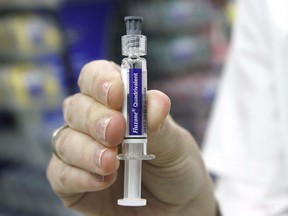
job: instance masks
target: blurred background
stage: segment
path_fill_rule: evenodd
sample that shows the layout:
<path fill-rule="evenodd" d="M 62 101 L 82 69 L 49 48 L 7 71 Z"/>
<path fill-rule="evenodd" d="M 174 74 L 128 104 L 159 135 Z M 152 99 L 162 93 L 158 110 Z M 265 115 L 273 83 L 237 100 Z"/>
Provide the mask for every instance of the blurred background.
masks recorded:
<path fill-rule="evenodd" d="M 52 192 L 46 178 L 45 170 L 51 154 L 50 141 L 53 130 L 63 124 L 61 105 L 65 96 L 78 92 L 77 79 L 80 70 L 85 63 L 97 59 L 108 59 L 120 64 L 122 59 L 120 37 L 125 34 L 124 15 L 139 15 L 144 17 L 143 33 L 148 37 L 148 70 L 149 88 L 158 89 L 166 93 L 172 100 L 172 114 L 176 121 L 187 129 L 194 135 L 200 146 L 202 141 L 223 64 L 229 45 L 229 36 L 235 10 L 234 2 L 227 0 L 117 0 L 0 0 L 0 193 L 0 216 L 28 216 L 77 215 L 63 207 L 60 201 Z"/>

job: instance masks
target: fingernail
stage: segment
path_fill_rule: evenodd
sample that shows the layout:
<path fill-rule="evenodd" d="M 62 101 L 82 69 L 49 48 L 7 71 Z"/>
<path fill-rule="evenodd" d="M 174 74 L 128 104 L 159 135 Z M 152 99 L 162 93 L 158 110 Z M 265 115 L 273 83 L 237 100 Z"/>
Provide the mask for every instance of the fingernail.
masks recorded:
<path fill-rule="evenodd" d="M 108 104 L 108 96 L 109 90 L 112 84 L 112 82 L 104 82 L 101 87 L 100 91 L 99 96 L 103 102 L 106 102 L 104 103 Z"/>
<path fill-rule="evenodd" d="M 109 123 L 112 118 L 111 116 L 109 117 L 103 117 L 98 120 L 96 124 L 96 129 L 97 135 L 101 142 L 102 141 L 106 141 L 106 129 Z"/>
<path fill-rule="evenodd" d="M 102 157 L 104 153 L 107 149 L 108 148 L 105 148 L 101 150 L 99 154 L 98 161 L 98 165 L 101 169 L 102 165 Z"/>

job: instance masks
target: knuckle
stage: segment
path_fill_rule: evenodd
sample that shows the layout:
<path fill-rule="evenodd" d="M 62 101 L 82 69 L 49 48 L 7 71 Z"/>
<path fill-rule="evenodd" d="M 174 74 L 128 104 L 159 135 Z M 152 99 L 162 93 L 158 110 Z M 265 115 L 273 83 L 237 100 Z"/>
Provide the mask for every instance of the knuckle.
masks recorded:
<path fill-rule="evenodd" d="M 78 93 L 74 94 L 71 98 L 71 102 L 70 103 L 72 106 L 77 105 L 83 96 L 81 93 Z"/>
<path fill-rule="evenodd" d="M 79 154 L 79 159 L 80 167 L 86 168 L 84 167 L 90 167 L 89 161 L 88 158 L 89 158 L 87 154 L 86 153 L 87 151 L 86 150 L 87 146 L 86 148 L 87 145 L 82 145 L 78 152 Z"/>
<path fill-rule="evenodd" d="M 80 88 L 80 90 L 83 85 L 83 83 L 85 79 L 85 75 L 88 70 L 89 66 L 89 63 L 88 63 L 84 65 L 81 70 L 79 74 L 78 80 L 77 83 Z"/>
<path fill-rule="evenodd" d="M 63 116 L 67 123 L 69 123 L 67 122 L 71 119 L 68 118 L 69 114 L 68 115 L 71 105 L 70 106 L 71 101 L 71 97 L 66 98 L 63 102 Z"/>
<path fill-rule="evenodd" d="M 109 68 L 110 70 L 112 65 L 109 61 L 105 60 L 97 60 L 92 62 L 88 65 L 87 66 L 87 70 L 92 71 L 92 70 L 96 72 L 95 74 L 95 76 L 96 74 L 95 79 L 96 81 L 98 77 L 99 78 L 97 75 L 101 74 L 102 76 L 105 73 L 110 71 Z"/>
<path fill-rule="evenodd" d="M 78 77 L 77 84 L 80 89 L 81 89 L 81 88 L 83 81 L 83 75 L 82 71 L 81 71 Z"/>
<path fill-rule="evenodd" d="M 66 169 L 59 173 L 59 178 L 58 176 L 60 183 L 61 181 L 61 185 L 68 185 L 68 176 L 67 167 Z M 54 188 L 54 190 L 56 193 L 60 193 L 61 191 L 56 188 Z"/>
<path fill-rule="evenodd" d="M 65 121 L 69 124 L 71 124 L 73 121 L 75 106 L 77 106 L 79 104 L 79 100 L 81 96 L 81 94 L 80 93 L 73 95 L 66 99 L 63 103 L 63 113 Z"/>
<path fill-rule="evenodd" d="M 75 172 L 73 172 L 75 168 L 72 166 L 68 165 L 63 162 L 62 163 L 61 168 L 58 173 L 57 180 L 60 183 L 58 183 L 60 186 L 54 189 L 55 192 L 62 193 L 68 190 L 70 190 L 70 192 L 73 188 L 73 181 L 76 180 L 72 177 L 74 176 L 73 173 Z"/>
<path fill-rule="evenodd" d="M 61 158 L 62 160 L 66 161 L 67 155 L 68 157 L 67 153 L 66 148 L 66 143 L 70 143 L 67 141 L 70 136 L 69 134 L 71 133 L 71 129 L 66 128 L 68 129 L 63 130 L 59 135 L 58 141 L 57 139 L 56 142 L 55 147 L 58 154 Z"/>
<path fill-rule="evenodd" d="M 105 69 L 105 68 L 110 66 L 112 64 L 109 61 L 105 60 L 97 60 L 90 62 L 84 65 L 80 73 L 80 74 L 83 73 L 85 74 L 86 73 L 93 70 L 101 70 Z"/>
<path fill-rule="evenodd" d="M 94 62 L 88 62 L 90 63 L 86 63 L 83 67 L 81 71 L 82 74 L 84 74 L 90 71 L 92 67 L 93 63 Z"/>
<path fill-rule="evenodd" d="M 68 107 L 71 97 L 68 97 L 64 99 L 63 104 L 63 108 L 64 110 Z"/>
<path fill-rule="evenodd" d="M 57 164 L 55 158 L 56 157 L 53 157 L 51 158 L 46 171 L 47 180 L 48 180 L 51 186 L 51 189 L 57 194 L 61 193 L 60 192 L 60 190 L 57 183 L 57 175 L 55 171 L 55 169 L 59 169 L 57 168 Z"/>
<path fill-rule="evenodd" d="M 47 167 L 46 171 L 46 175 L 47 179 L 50 183 L 51 185 L 52 183 L 52 181 L 51 172 L 52 174 L 51 169 L 51 164 L 53 159 L 51 158 Z"/>
<path fill-rule="evenodd" d="M 101 66 L 103 68 L 104 68 L 111 65 L 111 63 L 107 60 L 97 60 L 99 61 L 94 61 L 95 65 L 96 64 L 98 63 L 100 67 Z"/>
<path fill-rule="evenodd" d="M 100 83 L 99 77 L 96 75 L 92 77 L 91 81 L 92 85 L 90 87 L 90 91 L 91 95 L 93 98 L 97 98 L 98 92 L 98 90 L 101 84 Z"/>
<path fill-rule="evenodd" d="M 72 117 L 71 114 L 71 99 L 67 100 L 65 100 L 63 104 L 63 115 L 65 122 L 69 123 L 67 124 L 71 123 L 72 119 L 70 118 Z"/>
<path fill-rule="evenodd" d="M 85 115 L 84 118 L 85 122 L 84 120 L 84 128 L 90 135 L 94 134 L 94 127 L 92 123 L 94 120 L 93 115 L 93 111 L 94 113 L 96 109 L 93 103 L 90 103 L 87 105 L 87 109 L 84 115 Z"/>
<path fill-rule="evenodd" d="M 103 76 L 105 77 L 105 73 L 111 71 L 111 68 L 113 68 L 113 64 L 110 62 L 106 60 L 97 60 L 88 63 L 84 65 L 80 73 L 78 80 L 78 85 L 80 89 L 82 92 L 91 94 L 93 97 L 98 95 L 96 89 L 95 91 L 95 86 L 99 86 L 97 84 L 100 82 Z"/>

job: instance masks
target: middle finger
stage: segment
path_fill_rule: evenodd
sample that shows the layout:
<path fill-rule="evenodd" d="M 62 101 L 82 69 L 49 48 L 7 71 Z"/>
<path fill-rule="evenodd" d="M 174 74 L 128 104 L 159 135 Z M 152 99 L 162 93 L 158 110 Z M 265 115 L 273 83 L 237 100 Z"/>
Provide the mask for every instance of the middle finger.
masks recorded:
<path fill-rule="evenodd" d="M 125 130 L 125 121 L 123 115 L 118 111 L 110 109 L 103 105 L 97 102 L 89 96 L 82 94 L 78 93 L 68 98 L 64 101 L 64 105 L 63 109 L 65 122 L 72 128 L 79 131 L 84 133 L 92 137 L 99 142 L 108 147 L 115 146 L 122 142 L 124 136 Z"/>

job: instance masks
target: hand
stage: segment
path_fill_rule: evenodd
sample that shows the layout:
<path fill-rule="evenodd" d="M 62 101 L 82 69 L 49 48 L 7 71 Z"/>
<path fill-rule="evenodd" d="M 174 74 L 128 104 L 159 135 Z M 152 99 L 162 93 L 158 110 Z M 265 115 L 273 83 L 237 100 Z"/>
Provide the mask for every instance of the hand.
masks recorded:
<path fill-rule="evenodd" d="M 122 207 L 117 205 L 117 200 L 123 197 L 123 169 L 116 157 L 118 145 L 123 141 L 125 130 L 125 121 L 121 111 L 123 96 L 123 86 L 119 66 L 107 61 L 97 61 L 87 64 L 81 71 L 78 82 L 81 92 L 64 100 L 63 110 L 65 122 L 69 127 L 61 131 L 56 141 L 55 148 L 59 158 L 53 154 L 47 169 L 47 176 L 53 189 L 63 202 L 65 206 L 81 212 L 86 215 L 105 215 L 132 216 L 136 215 L 143 216 L 152 215 L 163 216 L 178 215 L 209 216 L 216 215 L 216 206 L 210 179 L 206 172 L 196 144 L 191 135 L 185 130 L 176 124 L 169 115 L 170 105 L 170 100 L 164 93 L 154 90 L 148 91 L 147 95 L 148 105 L 148 152 L 156 155 L 156 159 L 149 161 L 143 161 L 142 180 L 142 197 L 147 198 L 147 206 L 141 207 Z"/>

